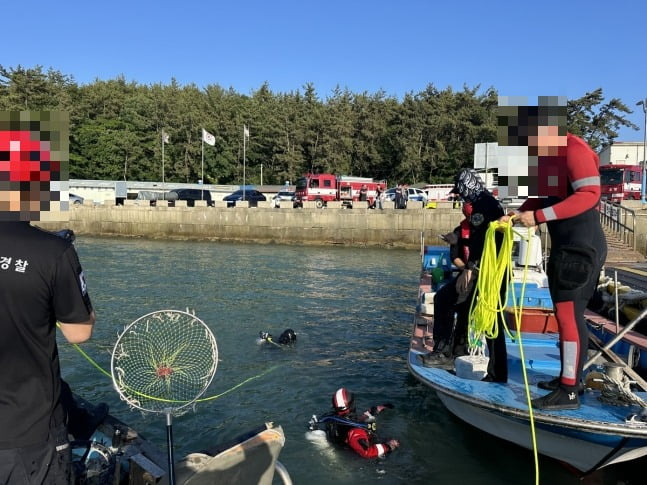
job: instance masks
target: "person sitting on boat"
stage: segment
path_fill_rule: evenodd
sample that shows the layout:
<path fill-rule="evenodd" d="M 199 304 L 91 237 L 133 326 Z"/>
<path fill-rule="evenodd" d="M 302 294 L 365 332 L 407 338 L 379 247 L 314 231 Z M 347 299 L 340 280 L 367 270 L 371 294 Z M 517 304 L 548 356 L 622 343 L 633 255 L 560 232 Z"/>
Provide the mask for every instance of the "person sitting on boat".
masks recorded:
<path fill-rule="evenodd" d="M 500 204 L 486 188 L 483 182 L 474 169 L 461 169 L 455 177 L 455 185 L 451 192 L 460 196 L 465 201 L 465 215 L 469 222 L 469 230 L 466 238 L 465 253 L 467 260 L 466 266 L 458 275 L 439 290 L 434 297 L 434 319 L 433 332 L 434 348 L 433 353 L 419 356 L 424 366 L 453 367 L 453 357 L 467 354 L 468 314 L 475 290 L 479 263 L 485 242 L 485 237 L 489 223 L 498 219 L 504 214 Z M 500 382 L 507 382 L 507 355 L 504 332 L 499 332 L 499 337 L 493 341 L 488 340 L 490 358 L 486 380 Z M 458 310 L 458 316 L 455 321 L 455 315 Z"/>
<path fill-rule="evenodd" d="M 290 345 L 296 342 L 296 333 L 292 329 L 288 328 L 279 336 L 278 341 L 275 341 L 270 333 L 261 331 L 259 333 L 258 344 L 267 343 L 278 345 Z"/>
<path fill-rule="evenodd" d="M 455 268 L 459 273 L 466 269 L 469 258 L 469 247 L 470 217 L 472 213 L 472 205 L 469 201 L 462 204 L 462 212 L 465 217 L 457 227 L 450 233 L 440 237 L 450 245 L 450 259 Z M 465 340 L 455 340 L 450 354 L 449 349 L 449 340 L 451 335 L 447 336 L 446 331 L 452 329 L 439 328 L 433 341 L 438 342 L 434 347 L 435 352 L 423 359 L 424 364 L 442 367 L 453 368 L 453 357 L 468 354 Z M 459 328 L 467 327 L 467 322 L 471 300 L 467 299 L 469 292 L 464 292 L 461 296 L 456 293 L 455 280 L 448 282 L 454 285 L 444 290 L 441 285 L 436 293 L 441 292 L 440 298 L 444 300 L 451 298 L 455 299 L 454 306 L 457 321 L 460 320 Z"/>
<path fill-rule="evenodd" d="M 460 223 L 452 232 L 442 235 L 441 238 L 450 245 L 450 259 L 455 268 L 459 271 L 465 270 L 469 257 L 469 235 L 470 229 L 469 222 L 469 218 L 472 212 L 472 207 L 471 203 L 467 202 L 462 205 L 462 211 L 465 217 Z"/>
<path fill-rule="evenodd" d="M 325 429 L 328 440 L 334 443 L 347 446 L 364 458 L 373 458 L 382 457 L 390 453 L 400 446 L 399 440 L 391 439 L 385 442 L 379 442 L 375 430 L 375 424 L 376 416 L 386 409 L 393 409 L 393 405 L 389 403 L 374 406 L 360 415 L 356 414 L 354 394 L 345 388 L 340 388 L 332 396 L 333 411 L 323 415 L 317 419 L 315 415 L 310 422 L 310 430 Z"/>
<path fill-rule="evenodd" d="M 527 140 L 529 155 L 536 158 L 536 179 L 537 197 L 527 199 L 518 210 L 500 219 L 506 223 L 514 215 L 513 221 L 529 227 L 546 222 L 551 239 L 551 249 L 547 270 L 550 293 L 554 304 L 560 337 L 561 374 L 551 381 L 539 382 L 538 387 L 552 392 L 531 401 L 534 408 L 548 410 L 575 409 L 579 407 L 578 391 L 587 354 L 588 330 L 584 315 L 585 308 L 597 285 L 598 276 L 606 258 L 607 251 L 606 240 L 600 222 L 598 206 L 601 195 L 598 157 L 584 140 L 566 132 L 566 106 L 546 106 L 518 106 L 518 119 L 526 121 L 523 132 L 528 133 Z M 512 126 L 509 131 L 514 133 L 515 143 L 519 143 L 518 126 Z"/>

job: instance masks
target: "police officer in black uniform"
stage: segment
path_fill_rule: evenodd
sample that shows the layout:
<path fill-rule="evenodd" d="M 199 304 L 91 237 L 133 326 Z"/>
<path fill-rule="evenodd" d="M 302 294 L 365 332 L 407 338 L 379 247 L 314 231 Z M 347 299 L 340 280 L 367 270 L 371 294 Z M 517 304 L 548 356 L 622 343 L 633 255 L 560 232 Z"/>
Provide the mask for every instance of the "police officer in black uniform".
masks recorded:
<path fill-rule="evenodd" d="M 81 343 L 90 337 L 95 319 L 84 276 L 75 249 L 70 241 L 32 226 L 27 222 L 0 222 L 0 340 L 0 431 L 0 483 L 70 483 L 71 453 L 67 439 L 66 415 L 62 401 L 62 385 L 56 341 L 56 322 L 59 321 L 63 335 L 72 343 Z"/>

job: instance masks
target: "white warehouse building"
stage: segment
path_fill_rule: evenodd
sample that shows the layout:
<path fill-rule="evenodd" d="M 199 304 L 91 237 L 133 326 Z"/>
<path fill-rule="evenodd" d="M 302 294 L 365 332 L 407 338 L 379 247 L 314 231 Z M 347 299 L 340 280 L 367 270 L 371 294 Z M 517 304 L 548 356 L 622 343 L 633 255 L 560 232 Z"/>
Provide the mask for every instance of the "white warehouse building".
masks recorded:
<path fill-rule="evenodd" d="M 600 165 L 618 165 L 622 164 L 627 165 L 641 165 L 644 159 L 644 146 L 643 142 L 614 142 L 614 143 L 605 148 L 599 153 Z"/>

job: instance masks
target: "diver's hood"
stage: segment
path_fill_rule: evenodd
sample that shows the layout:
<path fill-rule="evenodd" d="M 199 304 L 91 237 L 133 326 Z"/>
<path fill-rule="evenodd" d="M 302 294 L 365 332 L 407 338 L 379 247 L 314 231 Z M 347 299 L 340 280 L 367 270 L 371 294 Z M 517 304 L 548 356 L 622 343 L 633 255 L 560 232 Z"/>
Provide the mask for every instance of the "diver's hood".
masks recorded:
<path fill-rule="evenodd" d="M 454 182 L 454 188 L 452 192 L 457 194 L 467 202 L 473 202 L 486 190 L 485 185 L 476 172 L 472 169 L 462 169 L 456 176 Z"/>

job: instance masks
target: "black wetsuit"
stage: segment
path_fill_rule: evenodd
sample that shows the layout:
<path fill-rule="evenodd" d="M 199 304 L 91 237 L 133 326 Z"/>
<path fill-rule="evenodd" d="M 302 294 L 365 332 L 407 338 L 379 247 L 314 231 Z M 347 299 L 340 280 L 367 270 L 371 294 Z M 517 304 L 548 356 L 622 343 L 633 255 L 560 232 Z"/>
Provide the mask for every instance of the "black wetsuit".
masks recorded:
<path fill-rule="evenodd" d="M 450 281 L 437 292 L 434 298 L 434 319 L 433 336 L 435 344 L 441 342 L 447 345 L 450 341 L 454 324 L 454 312 L 458 313 L 454 335 L 454 347 L 452 354 L 460 346 L 464 346 L 467 340 L 468 322 L 468 313 L 476 287 L 476 276 L 474 272 L 472 288 L 465 300 L 457 305 L 458 297 L 456 290 L 456 277 Z M 472 203 L 472 213 L 470 217 L 470 224 L 468 268 L 474 268 L 478 266 L 483 250 L 485 242 L 485 236 L 490 222 L 498 220 L 504 213 L 500 204 L 488 191 L 482 191 Z M 507 382 L 507 353 L 505 345 L 505 332 L 499 332 L 499 337 L 494 341 L 488 340 L 490 359 L 488 371 L 492 380 L 502 382 Z M 501 238 L 497 233 L 497 245 L 500 246 Z"/>
<path fill-rule="evenodd" d="M 582 369 L 587 357 L 588 330 L 584 317 L 584 310 L 595 289 L 607 252 L 606 240 L 601 225 L 597 207 L 600 196 L 599 159 L 583 140 L 569 134 L 567 147 L 556 157 L 539 157 L 539 169 L 540 195 L 549 195 L 542 198 L 529 199 L 520 207 L 520 211 L 533 210 L 537 223 L 546 222 L 551 238 L 551 252 L 547 267 L 550 290 L 559 327 L 562 367 L 560 377 L 561 384 L 568 390 L 575 390 L 581 378 Z M 550 173 L 563 173 L 556 185 L 547 183 Z"/>

